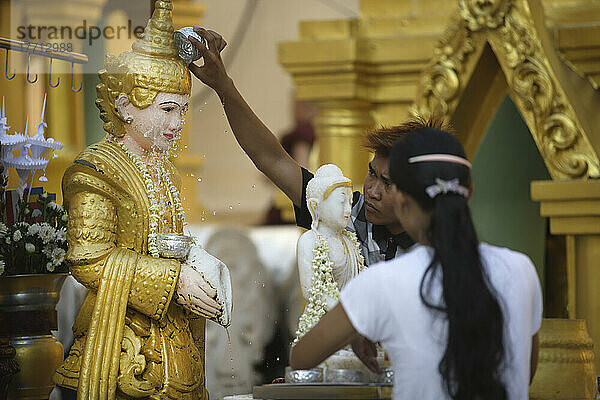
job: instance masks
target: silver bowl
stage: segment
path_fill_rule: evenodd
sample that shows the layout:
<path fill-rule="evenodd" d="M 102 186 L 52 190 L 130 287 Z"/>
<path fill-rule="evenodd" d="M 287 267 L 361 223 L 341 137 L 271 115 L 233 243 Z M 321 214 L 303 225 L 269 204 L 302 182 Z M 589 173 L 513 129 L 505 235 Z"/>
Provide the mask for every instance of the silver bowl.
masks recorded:
<path fill-rule="evenodd" d="M 200 55 L 196 47 L 189 41 L 188 36 L 191 36 L 197 39 L 201 42 L 208 48 L 208 45 L 206 40 L 194 32 L 192 27 L 184 27 L 174 32 L 174 39 L 175 45 L 177 49 L 179 57 L 185 61 L 187 65 L 188 64 L 199 59 Z"/>
<path fill-rule="evenodd" d="M 364 382 L 364 378 L 362 372 L 358 370 L 346 369 L 326 369 L 326 382 L 333 383 L 360 383 Z"/>
<path fill-rule="evenodd" d="M 323 382 L 323 368 L 316 368 L 308 370 L 294 370 L 288 366 L 285 370 L 285 379 L 286 383 L 318 383 Z"/>
<path fill-rule="evenodd" d="M 194 241 L 193 237 L 181 234 L 170 233 L 168 234 L 159 234 L 157 242 L 158 252 L 161 258 L 185 259 L 187 256 Z"/>

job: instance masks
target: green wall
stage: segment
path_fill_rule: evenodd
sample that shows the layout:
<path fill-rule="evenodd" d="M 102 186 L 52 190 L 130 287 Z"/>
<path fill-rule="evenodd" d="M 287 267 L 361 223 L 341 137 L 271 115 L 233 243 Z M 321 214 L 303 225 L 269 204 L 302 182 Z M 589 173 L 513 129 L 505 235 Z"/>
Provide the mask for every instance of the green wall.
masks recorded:
<path fill-rule="evenodd" d="M 506 96 L 487 129 L 473 161 L 473 171 L 474 193 L 470 202 L 472 215 L 480 240 L 496 245 L 527 253 L 535 264 L 542 282 L 544 281 L 545 243 L 547 231 L 547 220 L 539 215 L 539 204 L 530 200 L 530 182 L 534 180 L 546 180 L 550 177 L 529 130 L 510 97 Z"/>

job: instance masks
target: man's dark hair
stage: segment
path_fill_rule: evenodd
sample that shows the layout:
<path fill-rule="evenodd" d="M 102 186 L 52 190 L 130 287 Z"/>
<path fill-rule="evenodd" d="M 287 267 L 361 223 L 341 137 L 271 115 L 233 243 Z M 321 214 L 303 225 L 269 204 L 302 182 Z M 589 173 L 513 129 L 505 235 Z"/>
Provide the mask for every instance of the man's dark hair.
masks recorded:
<path fill-rule="evenodd" d="M 431 116 L 427 118 L 422 116 L 414 116 L 402 124 L 390 127 L 382 127 L 374 130 L 367 133 L 364 141 L 364 145 L 369 151 L 373 152 L 382 157 L 389 157 L 392 148 L 395 142 L 407 134 L 425 128 L 432 128 L 453 133 L 450 125 L 443 117 L 437 116 Z"/>

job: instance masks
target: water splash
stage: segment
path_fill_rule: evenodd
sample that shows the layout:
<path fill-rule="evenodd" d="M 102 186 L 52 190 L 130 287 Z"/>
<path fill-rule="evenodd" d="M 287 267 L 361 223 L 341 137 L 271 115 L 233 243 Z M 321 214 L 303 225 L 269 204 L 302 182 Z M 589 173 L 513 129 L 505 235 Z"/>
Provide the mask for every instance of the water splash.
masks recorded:
<path fill-rule="evenodd" d="M 235 396 L 236 395 L 235 390 L 236 385 L 235 382 L 236 375 L 235 374 L 234 364 L 233 353 L 231 337 L 229 329 L 229 327 L 224 328 L 226 331 L 228 343 L 228 347 L 230 359 L 231 372 L 232 384 L 233 389 L 234 387 L 234 391 L 233 395 Z"/>

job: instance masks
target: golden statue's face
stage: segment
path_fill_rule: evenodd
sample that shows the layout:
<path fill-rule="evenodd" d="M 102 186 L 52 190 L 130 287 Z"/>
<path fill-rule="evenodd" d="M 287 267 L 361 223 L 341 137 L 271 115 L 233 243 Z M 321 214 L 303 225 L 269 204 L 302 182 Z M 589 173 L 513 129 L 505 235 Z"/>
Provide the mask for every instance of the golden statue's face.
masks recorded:
<path fill-rule="evenodd" d="M 116 100 L 117 108 L 126 122 L 125 127 L 126 135 L 133 139 L 140 148 L 147 152 L 155 152 L 164 153 L 175 147 L 180 137 L 189 103 L 189 95 L 185 95 L 161 92 L 156 97 L 151 105 L 142 109 L 138 108 L 129 101 L 125 95 Z"/>

